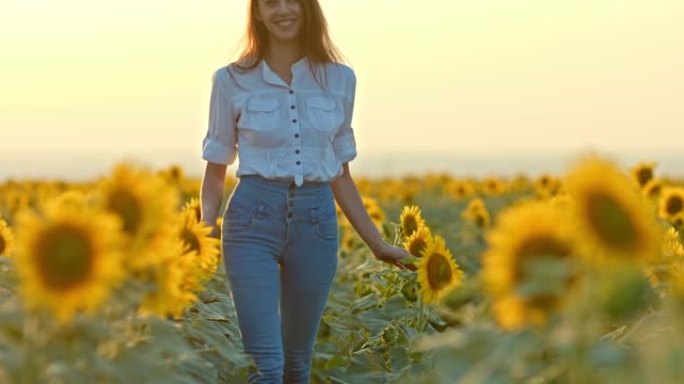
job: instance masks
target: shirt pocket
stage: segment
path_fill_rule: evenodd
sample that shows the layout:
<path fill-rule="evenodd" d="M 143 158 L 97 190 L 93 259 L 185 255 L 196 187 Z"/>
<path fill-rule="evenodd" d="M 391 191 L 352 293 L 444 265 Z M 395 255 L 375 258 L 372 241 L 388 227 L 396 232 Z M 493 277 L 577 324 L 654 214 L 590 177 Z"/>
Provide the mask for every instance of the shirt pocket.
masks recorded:
<path fill-rule="evenodd" d="M 248 98 L 245 108 L 245 112 L 241 119 L 241 126 L 244 128 L 257 131 L 267 131 L 275 129 L 282 120 L 280 110 L 281 102 L 276 96 L 255 95 Z"/>
<path fill-rule="evenodd" d="M 341 125 L 343 116 L 336 100 L 332 97 L 321 95 L 317 95 L 313 96 L 309 96 L 306 100 L 306 108 L 309 119 L 314 128 L 321 131 L 330 132 L 334 131 Z"/>

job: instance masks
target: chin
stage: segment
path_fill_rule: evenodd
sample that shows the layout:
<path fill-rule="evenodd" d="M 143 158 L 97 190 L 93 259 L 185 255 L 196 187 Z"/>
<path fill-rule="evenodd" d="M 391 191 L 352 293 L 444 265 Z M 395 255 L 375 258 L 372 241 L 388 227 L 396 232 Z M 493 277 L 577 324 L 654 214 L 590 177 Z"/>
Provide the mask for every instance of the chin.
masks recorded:
<path fill-rule="evenodd" d="M 274 34 L 273 37 L 279 41 L 290 42 L 298 40 L 299 36 L 298 32 L 294 34 L 285 34 L 287 35 Z"/>

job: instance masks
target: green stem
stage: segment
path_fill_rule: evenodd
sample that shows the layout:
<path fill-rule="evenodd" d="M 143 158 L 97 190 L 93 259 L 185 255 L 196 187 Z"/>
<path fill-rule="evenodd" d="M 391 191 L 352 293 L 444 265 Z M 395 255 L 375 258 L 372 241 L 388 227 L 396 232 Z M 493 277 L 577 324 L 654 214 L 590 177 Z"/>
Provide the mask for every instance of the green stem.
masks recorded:
<path fill-rule="evenodd" d="M 420 296 L 419 295 L 417 299 L 419 304 L 418 307 L 418 312 L 417 327 L 420 332 L 422 332 L 424 328 L 423 321 L 424 303 Z"/>

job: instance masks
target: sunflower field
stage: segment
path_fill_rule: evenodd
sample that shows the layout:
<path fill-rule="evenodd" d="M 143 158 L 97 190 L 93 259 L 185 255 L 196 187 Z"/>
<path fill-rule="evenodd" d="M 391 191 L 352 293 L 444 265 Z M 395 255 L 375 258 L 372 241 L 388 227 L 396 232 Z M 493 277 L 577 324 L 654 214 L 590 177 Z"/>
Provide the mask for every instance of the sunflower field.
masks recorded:
<path fill-rule="evenodd" d="M 311 383 L 684 383 L 684 250 L 681 229 L 684 224 L 684 181 L 658 175 L 656 162 L 642 162 L 624 170 L 608 157 L 590 154 L 579 157 L 563 174 L 463 177 L 441 174 L 375 179 L 354 177 L 367 212 L 387 241 L 408 251 L 417 270 L 400 269 L 376 259 L 338 208 L 340 253 L 338 269 L 318 333 L 311 370 Z M 86 183 L 55 180 L 6 180 L 0 182 L 0 383 L 244 383 L 255 362 L 243 352 L 237 320 L 221 256 L 221 241 L 210 236 L 211 227 L 201 220 L 200 179 L 188 177 L 178 165 L 157 171 L 129 161 L 117 164 L 109 174 Z M 225 181 L 222 211 L 236 181 L 230 176 Z"/>

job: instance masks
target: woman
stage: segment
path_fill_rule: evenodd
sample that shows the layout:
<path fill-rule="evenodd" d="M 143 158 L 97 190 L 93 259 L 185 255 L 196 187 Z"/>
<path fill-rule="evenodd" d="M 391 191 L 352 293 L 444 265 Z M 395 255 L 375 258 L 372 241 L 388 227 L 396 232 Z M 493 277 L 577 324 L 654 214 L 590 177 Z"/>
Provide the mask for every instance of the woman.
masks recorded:
<path fill-rule="evenodd" d="M 325 20 L 317 0 L 252 0 L 250 4 L 247 47 L 238 61 L 217 69 L 213 75 L 208 130 L 203 142 L 203 157 L 207 162 L 201 188 L 202 220 L 215 228 L 211 236 L 222 236 L 223 256 L 245 351 L 255 358 L 257 371 L 249 374 L 249 383 L 308 383 L 313 348 L 320 320 L 337 269 L 338 233 L 335 201 L 356 230 L 378 259 L 403 269 L 416 270 L 399 262 L 408 252 L 385 242 L 368 216 L 348 168 L 348 162 L 357 156 L 351 121 L 356 83 L 354 71 L 340 63 L 328 35 Z M 215 225 L 222 199 L 226 167 L 234 162 L 239 153 L 240 160 L 236 175 L 239 180 L 226 205 L 222 230 Z"/>

